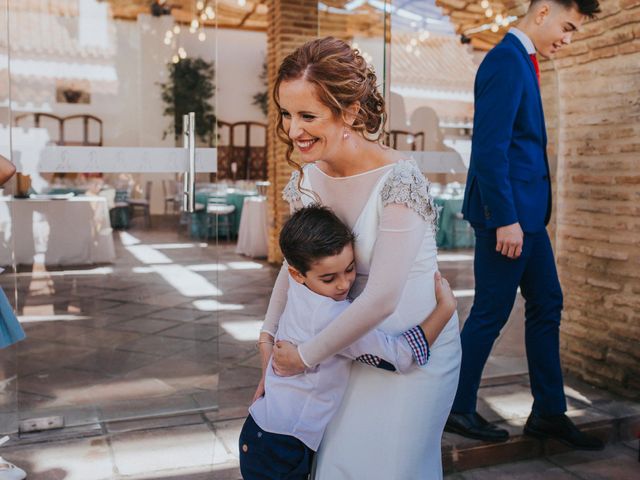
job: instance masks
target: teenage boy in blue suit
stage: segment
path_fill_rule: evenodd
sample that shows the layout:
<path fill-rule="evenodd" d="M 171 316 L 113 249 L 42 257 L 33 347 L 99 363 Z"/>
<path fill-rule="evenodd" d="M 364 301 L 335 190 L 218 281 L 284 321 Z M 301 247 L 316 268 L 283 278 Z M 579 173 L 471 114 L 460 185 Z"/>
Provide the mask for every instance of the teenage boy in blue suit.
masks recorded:
<path fill-rule="evenodd" d="M 525 301 L 525 340 L 533 402 L 532 410 L 524 429 L 525 433 L 541 438 L 555 438 L 575 448 L 600 449 L 604 447 L 600 440 L 582 433 L 565 414 L 566 408 L 559 354 L 559 328 L 563 299 L 552 250 L 546 228 L 552 208 L 550 176 L 546 149 L 547 139 L 539 83 L 539 69 L 535 52 L 549 59 L 570 40 L 586 18 L 592 18 L 600 11 L 598 0 L 533 0 L 526 15 L 485 58 L 478 70 L 475 83 L 475 112 L 471 159 L 463 207 L 464 216 L 474 228 L 476 239 L 474 270 L 476 285 L 474 303 L 461 334 L 463 352 L 459 387 L 445 430 L 485 441 L 506 441 L 509 433 L 489 423 L 476 412 L 477 393 L 483 369 L 494 343 L 511 312 L 519 286 Z"/>

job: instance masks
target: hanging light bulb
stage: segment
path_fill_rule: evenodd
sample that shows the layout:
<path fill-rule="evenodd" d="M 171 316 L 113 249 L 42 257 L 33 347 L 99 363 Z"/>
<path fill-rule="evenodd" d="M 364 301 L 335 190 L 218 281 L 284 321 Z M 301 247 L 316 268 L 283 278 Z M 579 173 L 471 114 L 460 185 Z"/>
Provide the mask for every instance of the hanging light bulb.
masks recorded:
<path fill-rule="evenodd" d="M 245 7 L 246 3 L 246 0 L 237 0 L 238 6 L 243 7 Z"/>
<path fill-rule="evenodd" d="M 165 36 L 164 43 L 166 45 L 170 45 L 171 43 L 171 39 L 166 37 Z"/>
<path fill-rule="evenodd" d="M 430 34 L 428 31 L 424 30 L 420 32 L 419 36 L 419 40 L 422 42 L 424 42 L 429 38 Z"/>
<path fill-rule="evenodd" d="M 421 53 L 419 49 L 416 49 L 414 52 L 414 53 L 416 57 L 420 57 Z"/>
<path fill-rule="evenodd" d="M 207 20 L 208 19 L 207 15 L 203 12 L 200 16 L 200 20 L 203 22 Z"/>
<path fill-rule="evenodd" d="M 256 8 L 256 12 L 261 15 L 264 15 L 268 13 L 268 6 L 264 4 L 258 4 Z"/>
<path fill-rule="evenodd" d="M 415 47 L 415 45 L 416 47 L 418 42 L 417 39 L 413 38 L 412 38 L 410 41 L 411 46 Z"/>
<path fill-rule="evenodd" d="M 481 6 L 483 9 L 487 9 L 489 6 L 490 5 L 488 0 L 482 0 L 481 2 Z"/>
<path fill-rule="evenodd" d="M 207 18 L 211 20 L 215 18 L 215 13 L 212 7 L 211 6 L 207 6 L 205 9 L 205 13 L 207 17 Z"/>
<path fill-rule="evenodd" d="M 173 32 L 172 30 L 168 30 L 165 34 L 165 38 L 167 39 L 171 39 L 173 36 Z"/>
<path fill-rule="evenodd" d="M 504 18 L 502 22 L 502 26 L 506 26 L 505 27 L 509 25 L 510 23 L 510 22 L 509 18 Z"/>
<path fill-rule="evenodd" d="M 191 25 L 191 28 L 196 29 L 199 27 L 199 21 L 197 19 L 193 19 L 190 25 Z"/>
<path fill-rule="evenodd" d="M 503 20 L 503 16 L 501 14 L 497 14 L 495 20 L 497 24 L 500 24 Z"/>
<path fill-rule="evenodd" d="M 493 10 L 490 8 L 488 8 L 485 12 L 485 16 L 488 18 L 490 18 L 493 14 Z"/>
<path fill-rule="evenodd" d="M 186 50 L 182 47 L 181 46 L 178 50 L 178 55 L 181 59 L 185 59 L 187 56 Z"/>
<path fill-rule="evenodd" d="M 201 10 L 204 9 L 204 2 L 202 1 L 198 1 L 196 5 L 197 10 Z"/>
<path fill-rule="evenodd" d="M 413 49 L 413 48 L 409 43 L 405 48 L 408 53 L 411 53 Z"/>
<path fill-rule="evenodd" d="M 180 33 L 181 29 L 179 25 L 175 25 L 173 28 L 173 33 L 177 35 L 178 34 Z"/>
<path fill-rule="evenodd" d="M 201 31 L 198 35 L 198 37 L 199 41 L 204 42 L 206 40 L 206 36 L 205 32 Z"/>
<path fill-rule="evenodd" d="M 180 59 L 178 55 L 173 55 L 172 60 L 173 63 L 176 64 L 180 61 Z"/>
<path fill-rule="evenodd" d="M 499 26 L 495 23 L 491 25 L 491 31 L 494 33 L 498 32 L 499 28 Z"/>

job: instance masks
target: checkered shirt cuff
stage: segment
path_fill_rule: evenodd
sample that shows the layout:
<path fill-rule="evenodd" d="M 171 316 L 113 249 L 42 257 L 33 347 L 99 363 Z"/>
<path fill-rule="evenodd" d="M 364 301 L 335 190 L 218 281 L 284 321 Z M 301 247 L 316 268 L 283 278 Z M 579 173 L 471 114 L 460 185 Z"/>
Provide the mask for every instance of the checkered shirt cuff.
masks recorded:
<path fill-rule="evenodd" d="M 428 342 L 423 330 L 419 325 L 401 334 L 404 336 L 413 352 L 413 354 L 417 364 L 421 366 L 426 365 L 430 356 L 430 350 Z"/>
<path fill-rule="evenodd" d="M 381 360 L 381 358 L 370 354 L 364 354 L 360 356 L 355 359 L 360 362 L 377 368 Z"/>

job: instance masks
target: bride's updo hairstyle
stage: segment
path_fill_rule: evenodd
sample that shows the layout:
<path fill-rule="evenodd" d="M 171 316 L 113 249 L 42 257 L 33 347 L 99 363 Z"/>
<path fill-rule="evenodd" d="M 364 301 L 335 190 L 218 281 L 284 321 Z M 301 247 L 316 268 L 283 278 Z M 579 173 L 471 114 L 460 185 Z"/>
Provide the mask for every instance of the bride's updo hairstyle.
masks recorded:
<path fill-rule="evenodd" d="M 280 139 L 287 144 L 286 158 L 288 163 L 302 174 L 301 167 L 290 158 L 294 149 L 293 142 L 284 129 L 279 98 L 279 87 L 284 82 L 303 79 L 314 85 L 319 100 L 328 107 L 337 118 L 344 118 L 348 107 L 359 101 L 360 106 L 351 129 L 371 141 L 379 141 L 383 131 L 382 127 L 386 116 L 384 100 L 377 87 L 377 77 L 358 50 L 354 50 L 344 41 L 331 37 L 326 37 L 305 43 L 285 58 L 279 68 L 273 91 L 273 97 L 278 110 L 277 132 Z"/>

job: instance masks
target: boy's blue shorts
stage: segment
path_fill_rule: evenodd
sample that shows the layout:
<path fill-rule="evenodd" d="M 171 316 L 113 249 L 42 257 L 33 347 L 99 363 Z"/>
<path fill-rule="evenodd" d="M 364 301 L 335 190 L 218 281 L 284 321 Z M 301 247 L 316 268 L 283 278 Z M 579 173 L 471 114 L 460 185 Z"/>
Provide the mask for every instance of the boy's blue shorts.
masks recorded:
<path fill-rule="evenodd" d="M 266 432 L 261 429 L 249 414 L 242 429 L 239 440 L 240 462 L 240 468 L 244 480 L 307 480 L 311 470 L 313 457 L 315 452 L 295 437 L 286 435 Z"/>

